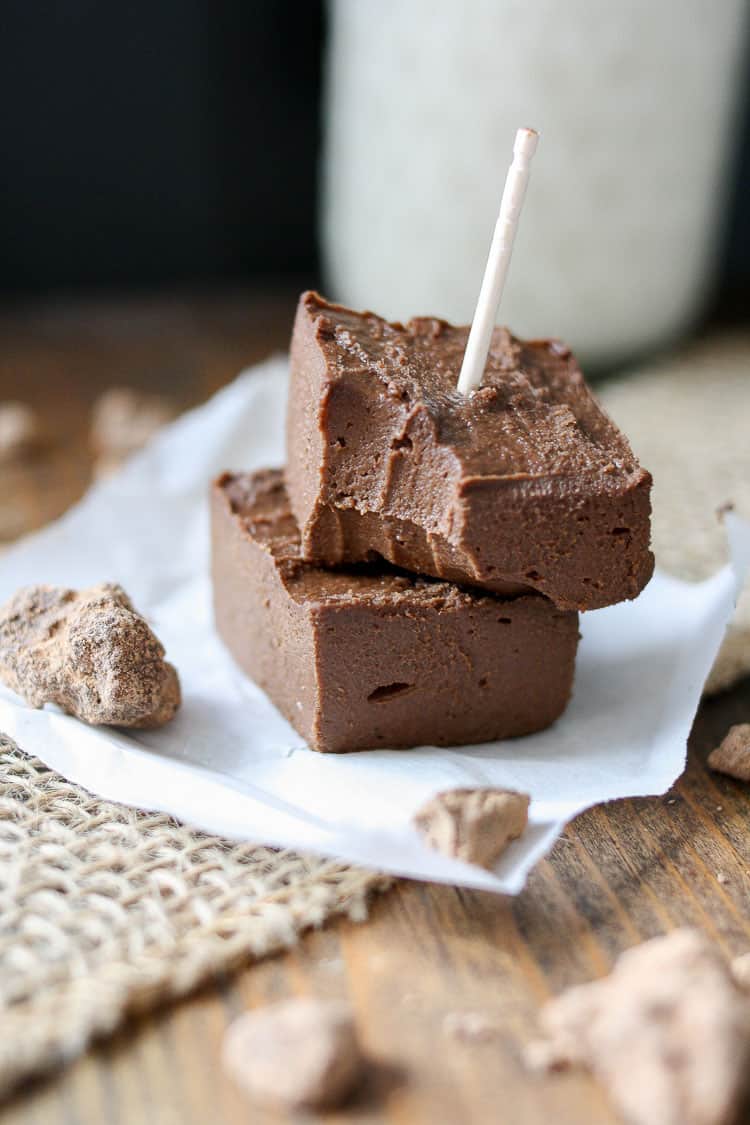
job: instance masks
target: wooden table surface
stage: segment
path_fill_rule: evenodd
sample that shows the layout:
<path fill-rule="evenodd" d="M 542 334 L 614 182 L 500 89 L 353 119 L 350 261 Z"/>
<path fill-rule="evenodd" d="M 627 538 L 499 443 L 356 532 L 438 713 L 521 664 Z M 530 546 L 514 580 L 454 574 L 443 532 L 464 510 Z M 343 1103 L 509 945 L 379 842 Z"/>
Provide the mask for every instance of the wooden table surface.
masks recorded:
<path fill-rule="evenodd" d="M 621 949 L 683 923 L 702 928 L 728 955 L 750 950 L 750 794 L 746 787 L 706 771 L 705 757 L 733 722 L 750 720 L 750 679 L 733 690 L 704 703 L 695 722 L 686 773 L 665 798 L 624 801 L 591 810 L 577 819 L 516 899 L 403 881 L 373 902 L 368 924 L 335 923 L 308 935 L 289 953 L 268 959 L 172 1008 L 136 1020 L 64 1072 L 25 1090 L 7 1104 L 0 1118 L 6 1125 L 235 1125 L 283 1120 L 248 1107 L 219 1069 L 219 1044 L 228 1021 L 246 1007 L 292 994 L 347 995 L 353 1003 L 363 1043 L 377 1064 L 356 1103 L 325 1120 L 436 1125 L 491 1122 L 518 1125 L 602 1125 L 616 1120 L 599 1088 L 583 1074 L 533 1079 L 520 1066 L 519 1047 L 532 1032 L 537 1007 L 553 992 L 606 972 Z M 91 472 L 86 440 L 89 407 L 99 391 L 117 383 L 163 391 L 185 406 L 194 405 L 231 378 L 241 367 L 287 345 L 295 296 L 289 288 L 263 295 L 252 292 L 22 305 L 0 311 L 0 398 L 19 398 L 38 406 L 53 436 L 44 457 L 0 471 L 2 525 L 20 532 L 56 516 L 85 489 Z M 448 1012 L 480 1011 L 502 1020 L 499 1037 L 484 1043 L 458 1043 L 442 1026 Z"/>

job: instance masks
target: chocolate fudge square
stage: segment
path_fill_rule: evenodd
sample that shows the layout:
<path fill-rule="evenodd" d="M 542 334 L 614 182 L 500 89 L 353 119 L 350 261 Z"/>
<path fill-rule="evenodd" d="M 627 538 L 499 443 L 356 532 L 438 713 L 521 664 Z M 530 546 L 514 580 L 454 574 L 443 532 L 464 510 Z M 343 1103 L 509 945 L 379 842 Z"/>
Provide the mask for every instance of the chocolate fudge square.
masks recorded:
<path fill-rule="evenodd" d="M 215 483 L 212 494 L 213 580 L 217 630 L 242 669 L 252 677 L 313 749 L 329 753 L 371 748 L 474 743 L 526 734 L 547 727 L 562 713 L 570 696 L 578 638 L 577 613 L 557 610 L 547 599 L 534 595 L 507 600 L 447 583 L 398 572 L 386 564 L 328 571 L 301 560 L 298 525 L 291 513 L 281 471 L 265 470 L 253 475 L 225 474 Z"/>
<path fill-rule="evenodd" d="M 293 332 L 287 438 L 287 484 L 292 509 L 300 525 L 303 556 L 329 566 L 382 558 L 402 568 L 507 595 L 534 589 L 565 609 L 592 609 L 636 597 L 652 575 L 653 557 L 650 551 L 650 475 L 639 467 L 627 441 L 597 403 L 569 349 L 557 340 L 522 341 L 503 328 L 495 329 L 482 387 L 466 396 L 455 390 L 469 331 L 434 318 L 417 318 L 404 325 L 329 303 L 309 291 L 300 298 Z"/>

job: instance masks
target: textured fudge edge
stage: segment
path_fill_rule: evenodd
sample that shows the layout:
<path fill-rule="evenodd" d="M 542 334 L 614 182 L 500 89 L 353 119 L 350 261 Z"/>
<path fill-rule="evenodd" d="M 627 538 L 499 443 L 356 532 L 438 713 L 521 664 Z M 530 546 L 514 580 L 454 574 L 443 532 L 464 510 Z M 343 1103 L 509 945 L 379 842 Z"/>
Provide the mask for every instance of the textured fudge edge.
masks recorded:
<path fill-rule="evenodd" d="M 320 512 L 319 498 L 327 457 L 320 415 L 324 408 L 323 391 L 327 374 L 326 358 L 317 340 L 321 325 L 309 315 L 303 294 L 297 305 L 290 349 L 290 386 L 286 417 L 286 436 L 287 458 L 284 473 L 290 504 L 300 530 L 303 557 L 317 561 L 316 544 L 311 540 Z M 306 378 L 295 380 L 294 373 L 304 371 Z"/>
<path fill-rule="evenodd" d="M 272 556 L 255 542 L 243 527 L 241 518 L 234 512 L 226 487 L 238 474 L 224 472 L 214 481 L 211 491 L 211 562 L 214 617 L 218 633 L 240 668 L 266 692 L 282 714 L 311 746 L 315 743 L 317 696 L 315 663 L 310 625 L 305 609 L 292 601 L 281 583 Z M 273 645 L 274 629 L 256 616 L 263 611 L 269 621 L 280 621 L 288 627 L 284 658 L 296 674 L 286 677 L 278 674 L 279 657 Z"/>

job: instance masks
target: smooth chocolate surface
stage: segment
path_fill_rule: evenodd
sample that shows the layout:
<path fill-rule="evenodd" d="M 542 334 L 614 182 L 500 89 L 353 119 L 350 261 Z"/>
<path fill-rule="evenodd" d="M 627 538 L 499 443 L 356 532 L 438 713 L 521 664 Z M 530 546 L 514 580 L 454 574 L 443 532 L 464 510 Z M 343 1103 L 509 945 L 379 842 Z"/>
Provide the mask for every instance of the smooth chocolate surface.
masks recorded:
<path fill-rule="evenodd" d="M 557 610 L 549 601 L 536 595 L 507 599 L 400 572 L 386 565 L 326 571 L 301 560 L 298 526 L 291 512 L 280 471 L 267 470 L 254 474 L 225 474 L 215 483 L 212 495 L 213 574 L 215 615 L 219 632 L 240 666 L 255 680 L 313 749 L 334 752 L 369 748 L 472 743 L 530 733 L 550 725 L 564 710 L 571 691 L 578 634 L 576 613 Z"/>
<path fill-rule="evenodd" d="M 465 397 L 455 390 L 469 329 L 422 317 L 404 326 L 328 303 L 313 292 L 300 298 L 292 341 L 286 476 L 292 509 L 300 525 L 303 556 L 327 566 L 381 558 L 406 569 L 507 594 L 534 588 L 563 609 L 591 609 L 635 597 L 651 577 L 649 473 L 640 468 L 626 440 L 594 399 L 570 350 L 558 341 L 520 341 L 502 327 L 495 330 L 482 388 Z"/>

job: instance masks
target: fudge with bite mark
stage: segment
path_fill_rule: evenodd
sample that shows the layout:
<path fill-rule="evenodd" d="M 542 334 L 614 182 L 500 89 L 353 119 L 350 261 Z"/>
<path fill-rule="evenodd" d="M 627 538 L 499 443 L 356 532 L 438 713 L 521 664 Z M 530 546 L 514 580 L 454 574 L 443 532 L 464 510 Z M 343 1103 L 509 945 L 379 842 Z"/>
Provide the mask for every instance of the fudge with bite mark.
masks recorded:
<path fill-rule="evenodd" d="M 527 734 L 548 726 L 562 713 L 570 697 L 578 638 L 577 613 L 560 610 L 538 594 L 509 599 L 402 572 L 382 563 L 327 571 L 302 559 L 299 529 L 291 512 L 281 471 L 265 470 L 252 474 L 223 474 L 212 491 L 212 559 L 215 617 L 218 631 L 241 668 L 253 678 L 314 750 L 336 752 L 382 747 L 467 744 Z"/>
<path fill-rule="evenodd" d="M 569 349 L 558 340 L 522 341 L 503 328 L 495 329 L 482 387 L 466 396 L 455 390 L 469 331 L 434 318 L 417 318 L 402 326 L 369 313 L 356 313 L 307 291 L 300 299 L 292 338 L 286 478 L 291 506 L 299 524 L 304 558 L 328 566 L 383 559 L 402 568 L 509 596 L 534 589 L 564 609 L 588 610 L 636 597 L 652 575 L 653 557 L 649 548 L 651 476 L 639 466 L 626 439 L 598 405 Z"/>

